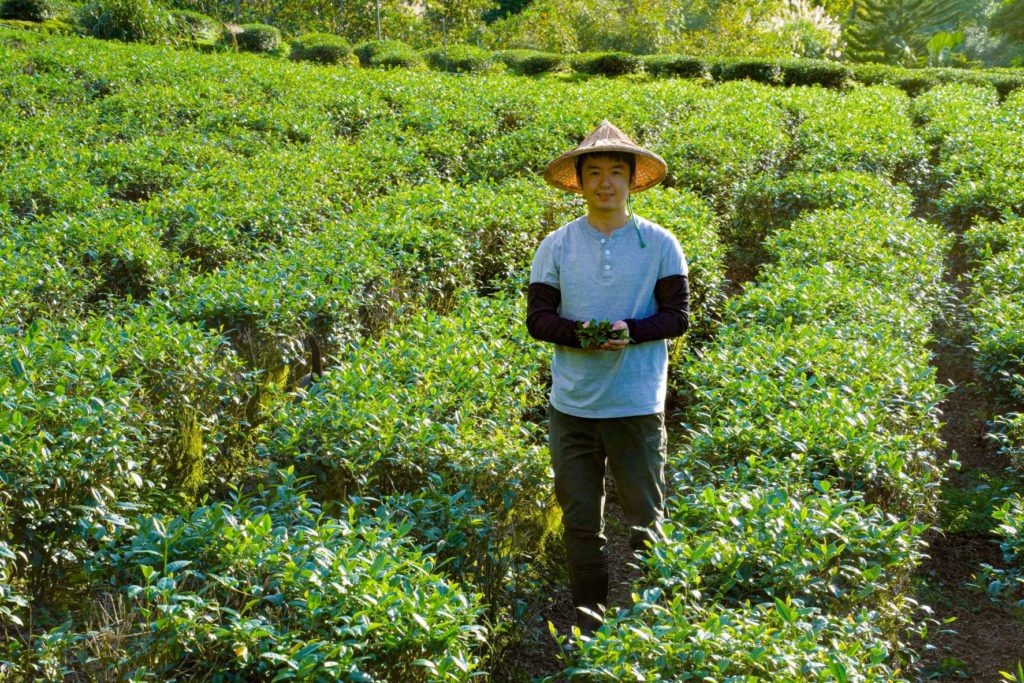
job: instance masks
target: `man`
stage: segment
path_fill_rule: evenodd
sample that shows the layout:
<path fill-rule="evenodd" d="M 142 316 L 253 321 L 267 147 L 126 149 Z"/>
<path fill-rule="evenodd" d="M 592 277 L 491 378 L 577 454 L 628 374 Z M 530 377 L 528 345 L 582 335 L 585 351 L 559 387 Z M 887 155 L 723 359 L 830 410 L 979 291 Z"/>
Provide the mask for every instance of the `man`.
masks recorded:
<path fill-rule="evenodd" d="M 667 339 L 685 333 L 689 320 L 687 264 L 677 239 L 664 228 L 631 214 L 629 196 L 659 184 L 668 170 L 660 156 L 638 146 L 606 120 L 578 146 L 548 164 L 544 180 L 558 188 L 583 194 L 588 214 L 547 235 L 534 255 L 528 293 L 527 327 L 532 337 L 555 344 L 552 371 L 549 440 L 557 499 L 563 513 L 564 539 L 577 624 L 587 636 L 602 623 L 608 592 L 609 569 L 604 532 L 605 468 L 611 467 L 630 534 L 630 546 L 639 552 L 656 539 L 655 527 L 663 512 L 666 441 L 664 406 L 667 381 Z M 612 330 L 628 330 L 628 339 L 609 339 L 592 348 L 583 348 L 577 331 L 592 320 L 612 322 Z"/>

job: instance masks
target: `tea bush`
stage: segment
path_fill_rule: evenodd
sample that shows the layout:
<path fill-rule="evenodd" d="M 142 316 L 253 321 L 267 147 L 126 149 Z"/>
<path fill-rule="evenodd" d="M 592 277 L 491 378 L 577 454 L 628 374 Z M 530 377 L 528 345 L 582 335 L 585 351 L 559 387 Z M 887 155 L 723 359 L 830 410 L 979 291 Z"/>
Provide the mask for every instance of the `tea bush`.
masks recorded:
<path fill-rule="evenodd" d="M 877 682 L 903 680 L 889 662 L 897 652 L 877 626 L 880 615 L 867 609 L 845 618 L 836 618 L 816 608 L 781 599 L 765 604 L 748 604 L 736 607 L 694 604 L 679 593 L 667 600 L 656 588 L 642 593 L 634 606 L 609 618 L 609 632 L 581 643 L 579 659 L 562 672 L 569 680 L 616 681 L 632 679 L 665 680 L 801 680 L 816 679 L 857 680 Z"/>
<path fill-rule="evenodd" d="M 994 600 L 1013 601 L 1019 607 L 1024 601 L 1024 537 L 1024 498 L 1016 492 L 993 511 L 992 516 L 999 523 L 995 530 L 1003 557 L 1004 567 L 994 567 L 988 564 L 983 564 L 977 580 Z"/>
<path fill-rule="evenodd" d="M 493 54 L 493 58 L 497 61 L 505 64 L 509 71 L 519 75 L 535 75 L 564 70 L 568 68 L 568 61 L 564 55 L 533 50 L 517 49 L 500 51 Z"/>
<path fill-rule="evenodd" d="M 654 76 L 672 76 L 688 78 L 705 79 L 711 79 L 711 70 L 706 62 L 699 58 L 680 55 L 650 55 L 643 58 L 644 70 Z"/>
<path fill-rule="evenodd" d="M 113 212 L 90 217 L 86 214 L 60 219 L 53 217 L 19 227 L 0 238 L 6 254 L 0 258 L 0 281 L 6 286 L 0 298 L 0 320 L 5 324 L 27 324 L 41 317 L 57 320 L 70 317 L 113 300 L 131 299 L 138 301 L 146 299 L 155 288 L 165 285 L 177 266 L 176 260 L 155 241 L 148 226 L 120 220 L 120 216 Z"/>
<path fill-rule="evenodd" d="M 196 494 L 206 483 L 207 459 L 213 460 L 217 430 L 234 428 L 218 424 L 223 379 L 237 367 L 221 342 L 189 326 L 172 323 L 158 313 L 145 312 L 140 318 L 114 322 L 100 319 L 72 326 L 60 326 L 39 319 L 21 333 L 7 329 L 0 338 L 4 362 L 0 368 L 0 393 L 7 408 L 2 417 L 3 478 L 10 495 L 2 534 L 25 559 L 15 562 L 17 573 L 35 599 L 59 602 L 85 578 L 77 570 L 100 543 L 128 523 L 128 515 L 182 494 Z"/>
<path fill-rule="evenodd" d="M 168 40 L 173 35 L 173 21 L 168 11 L 152 0 L 90 0 L 79 8 L 77 19 L 82 28 L 87 34 L 97 38 L 126 41 L 154 43 Z"/>
<path fill-rule="evenodd" d="M 175 517 L 156 515 L 138 519 L 136 532 L 109 546 L 92 561 L 98 573 L 108 575 L 111 601 L 132 604 L 130 635 L 123 635 L 124 625 L 106 619 L 82 635 L 77 650 L 103 653 L 88 659 L 84 669 L 99 677 L 219 676 L 229 680 L 278 678 L 428 681 L 467 681 L 480 665 L 476 651 L 488 633 L 474 622 L 482 610 L 476 595 L 462 591 L 438 574 L 432 559 L 408 541 L 410 526 L 353 507 L 340 517 L 327 517 L 287 472 L 253 494 L 236 494 L 232 500 L 204 506 L 187 515 Z"/>
<path fill-rule="evenodd" d="M 353 51 L 358 57 L 362 67 L 421 68 L 425 65 L 423 58 L 416 50 L 406 43 L 397 40 L 366 41 L 356 46 Z"/>
<path fill-rule="evenodd" d="M 364 67 L 369 67 L 374 65 L 373 61 L 375 57 L 386 52 L 412 50 L 411 46 L 401 41 L 395 40 L 371 40 L 359 44 L 354 47 L 353 51 L 358 57 L 360 61 L 360 65 Z"/>
<path fill-rule="evenodd" d="M 1017 219 L 1003 223 L 982 223 L 965 235 L 968 253 L 976 265 L 969 274 L 971 289 L 967 300 L 974 352 L 974 366 L 979 378 L 1003 411 L 1024 408 L 1024 335 L 1020 324 L 1024 321 L 1024 307 L 1020 304 L 1024 291 L 1024 244 L 1019 240 L 1024 233 L 1024 221 Z"/>
<path fill-rule="evenodd" d="M 333 34 L 317 33 L 310 33 L 291 40 L 291 60 L 311 61 L 323 64 L 349 64 L 349 57 L 353 54 L 351 46 L 345 38 Z"/>
<path fill-rule="evenodd" d="M 471 45 L 453 45 L 445 49 L 435 49 L 425 52 L 424 56 L 429 66 L 436 70 L 460 73 L 473 73 L 485 71 L 492 66 L 492 57 L 489 52 Z"/>
<path fill-rule="evenodd" d="M 894 181 L 914 186 L 923 182 L 927 161 L 927 149 L 915 131 L 909 110 L 909 98 L 893 88 L 875 87 L 852 90 L 838 98 L 829 96 L 830 105 L 823 106 L 824 91 L 794 90 L 791 106 L 800 114 L 801 120 L 793 137 L 796 149 L 794 170 L 801 172 L 816 172 L 854 170 L 882 176 Z"/>
<path fill-rule="evenodd" d="M 908 572 L 923 556 L 919 537 L 925 526 L 894 523 L 875 505 L 866 504 L 858 494 L 831 490 L 827 482 L 817 484 L 817 489 L 781 482 L 774 484 L 725 482 L 719 485 L 709 484 L 687 487 L 673 501 L 672 519 L 666 523 L 667 546 L 654 556 L 655 584 L 667 593 L 697 591 L 702 601 L 732 608 L 790 598 L 806 606 L 815 606 L 833 614 L 852 614 L 877 602 L 907 579 Z M 696 575 L 701 579 L 697 587 L 689 584 Z"/>
<path fill-rule="evenodd" d="M 621 52 L 599 52 L 595 53 L 583 53 L 571 56 L 570 63 L 575 71 L 594 75 L 615 76 L 637 73 L 642 69 L 643 63 L 639 56 Z"/>
<path fill-rule="evenodd" d="M 773 231 L 787 227 L 804 213 L 828 208 L 845 209 L 860 206 L 869 206 L 894 216 L 907 216 L 912 209 L 913 197 L 905 187 L 892 184 L 882 177 L 862 172 L 845 171 L 836 173 L 792 173 L 779 178 L 768 176 L 755 176 L 738 188 L 730 222 L 724 233 L 725 238 L 734 249 L 736 258 L 755 265 L 766 258 L 763 248 L 763 240 Z"/>
<path fill-rule="evenodd" d="M 669 176 L 666 182 L 672 186 L 684 186 L 713 201 L 717 209 L 722 210 L 729 205 L 737 182 L 760 172 L 769 173 L 779 167 L 790 141 L 786 128 L 786 111 L 777 91 L 762 85 L 745 82 L 733 82 L 714 87 L 715 97 L 695 97 L 691 105 L 678 113 L 673 125 L 660 132 L 658 149 L 668 164 Z"/>
<path fill-rule="evenodd" d="M 266 24 L 253 23 L 241 25 L 241 31 L 236 37 L 238 47 L 242 50 L 259 53 L 269 53 L 280 47 L 282 42 L 281 33 L 277 28 Z"/>
<path fill-rule="evenodd" d="M 783 60 L 780 65 L 782 70 L 782 79 L 785 86 L 807 86 L 818 85 L 829 88 L 844 90 L 850 87 L 853 82 L 853 71 L 846 65 L 824 60 L 799 59 L 795 60 Z"/>
<path fill-rule="evenodd" d="M 465 298 L 447 319 L 433 315 L 403 322 L 376 342 L 364 342 L 345 354 L 301 404 L 281 406 L 264 425 L 267 435 L 259 451 L 274 463 L 293 463 L 300 474 L 312 475 L 317 496 L 332 510 L 357 496 L 383 500 L 383 507 L 418 522 L 411 533 L 421 545 L 434 548 L 450 573 L 486 596 L 492 612 L 507 607 L 511 565 L 544 557 L 559 517 L 552 498 L 546 453 L 537 423 L 545 405 L 545 386 L 540 377 L 547 362 L 539 346 L 527 337 L 521 323 L 524 313 L 521 300 Z"/>
<path fill-rule="evenodd" d="M 170 11 L 170 16 L 176 27 L 176 33 L 188 40 L 212 43 L 220 40 L 223 30 L 222 24 L 208 15 L 189 10 L 175 9 Z"/>
<path fill-rule="evenodd" d="M 5 0 L 0 6 L 0 18 L 40 22 L 53 18 L 58 13 L 58 4 L 52 0 Z"/>
<path fill-rule="evenodd" d="M 1000 220 L 1024 213 L 1024 197 L 1016 180 L 1024 168 L 1016 151 L 1017 141 L 1024 130 L 1021 115 L 1024 110 L 1024 97 L 1017 91 L 997 107 L 991 90 L 964 86 L 946 86 L 920 105 L 919 110 L 933 141 L 938 167 L 935 180 L 938 207 L 947 221 L 959 228 L 967 228 L 979 218 Z M 963 117 L 959 119 L 941 104 L 941 95 L 949 95 L 954 111 L 962 107 Z"/>
<path fill-rule="evenodd" d="M 770 85 L 777 85 L 782 83 L 782 70 L 779 64 L 774 61 L 765 59 L 731 58 L 716 59 L 711 64 L 711 75 L 717 81 L 749 80 Z"/>

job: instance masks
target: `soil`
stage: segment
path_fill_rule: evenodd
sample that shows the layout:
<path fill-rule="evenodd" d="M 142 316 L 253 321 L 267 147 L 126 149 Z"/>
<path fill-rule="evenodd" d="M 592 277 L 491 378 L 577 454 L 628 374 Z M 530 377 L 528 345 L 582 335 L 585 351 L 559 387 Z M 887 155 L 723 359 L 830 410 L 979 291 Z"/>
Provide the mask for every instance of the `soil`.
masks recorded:
<path fill-rule="evenodd" d="M 941 456 L 947 461 L 958 457 L 960 469 L 949 472 L 943 487 L 946 526 L 970 516 L 982 522 L 935 530 L 929 534 L 929 557 L 918 570 L 920 602 L 931 606 L 938 621 L 955 620 L 942 627 L 933 629 L 917 671 L 918 680 L 1002 682 L 1001 671 L 1015 671 L 1018 660 L 1024 659 L 1024 622 L 1011 606 L 993 603 L 983 591 L 969 585 L 983 563 L 1000 567 L 1002 558 L 996 537 L 986 531 L 986 510 L 962 509 L 988 502 L 986 495 L 970 495 L 982 483 L 1005 477 L 1005 463 L 986 436 L 986 418 L 993 413 L 974 376 L 970 351 L 963 330 L 963 301 L 966 285 L 960 277 L 964 269 L 961 259 L 954 253 L 946 279 L 956 300 L 951 317 L 936 325 L 933 363 L 939 382 L 953 387 L 941 407 L 944 420 L 942 436 L 946 446 Z"/>

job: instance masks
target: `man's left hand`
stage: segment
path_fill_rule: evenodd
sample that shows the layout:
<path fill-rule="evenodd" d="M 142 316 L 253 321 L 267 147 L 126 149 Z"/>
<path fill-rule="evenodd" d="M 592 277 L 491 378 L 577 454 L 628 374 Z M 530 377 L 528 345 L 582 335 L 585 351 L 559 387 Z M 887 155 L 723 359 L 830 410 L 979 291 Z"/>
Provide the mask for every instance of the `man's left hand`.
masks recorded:
<path fill-rule="evenodd" d="M 614 351 L 622 351 L 629 343 L 628 337 L 627 339 L 617 339 L 609 340 L 596 348 L 601 350 Z M 628 330 L 628 326 L 624 321 L 620 320 L 613 323 L 612 328 L 614 330 Z"/>

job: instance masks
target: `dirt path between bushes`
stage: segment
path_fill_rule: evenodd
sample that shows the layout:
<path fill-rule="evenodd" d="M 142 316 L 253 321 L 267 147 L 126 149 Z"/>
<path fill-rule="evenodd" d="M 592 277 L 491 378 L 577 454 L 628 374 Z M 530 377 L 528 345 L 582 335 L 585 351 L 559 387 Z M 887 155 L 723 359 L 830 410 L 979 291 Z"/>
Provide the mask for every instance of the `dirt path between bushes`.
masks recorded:
<path fill-rule="evenodd" d="M 966 328 L 964 301 L 967 286 L 961 278 L 965 266 L 957 249 L 948 261 L 946 279 L 956 302 L 949 319 L 936 323 L 933 361 L 939 382 L 953 387 L 941 407 L 944 422 L 941 433 L 945 446 L 940 458 L 947 462 L 956 454 L 961 464 L 959 471 L 949 471 L 942 490 L 943 508 L 939 524 L 942 529 L 928 533 L 929 557 L 919 568 L 918 600 L 931 607 L 937 620 L 956 619 L 937 630 L 933 628 L 917 672 L 918 680 L 991 682 L 1004 680 L 999 671 L 1015 671 L 1018 660 L 1024 660 L 1024 623 L 1009 606 L 994 604 L 983 591 L 968 585 L 983 563 L 999 566 L 1002 560 L 996 537 L 987 531 L 992 528 L 990 492 L 1004 476 L 1004 464 L 985 434 L 991 410 L 976 381 Z"/>

